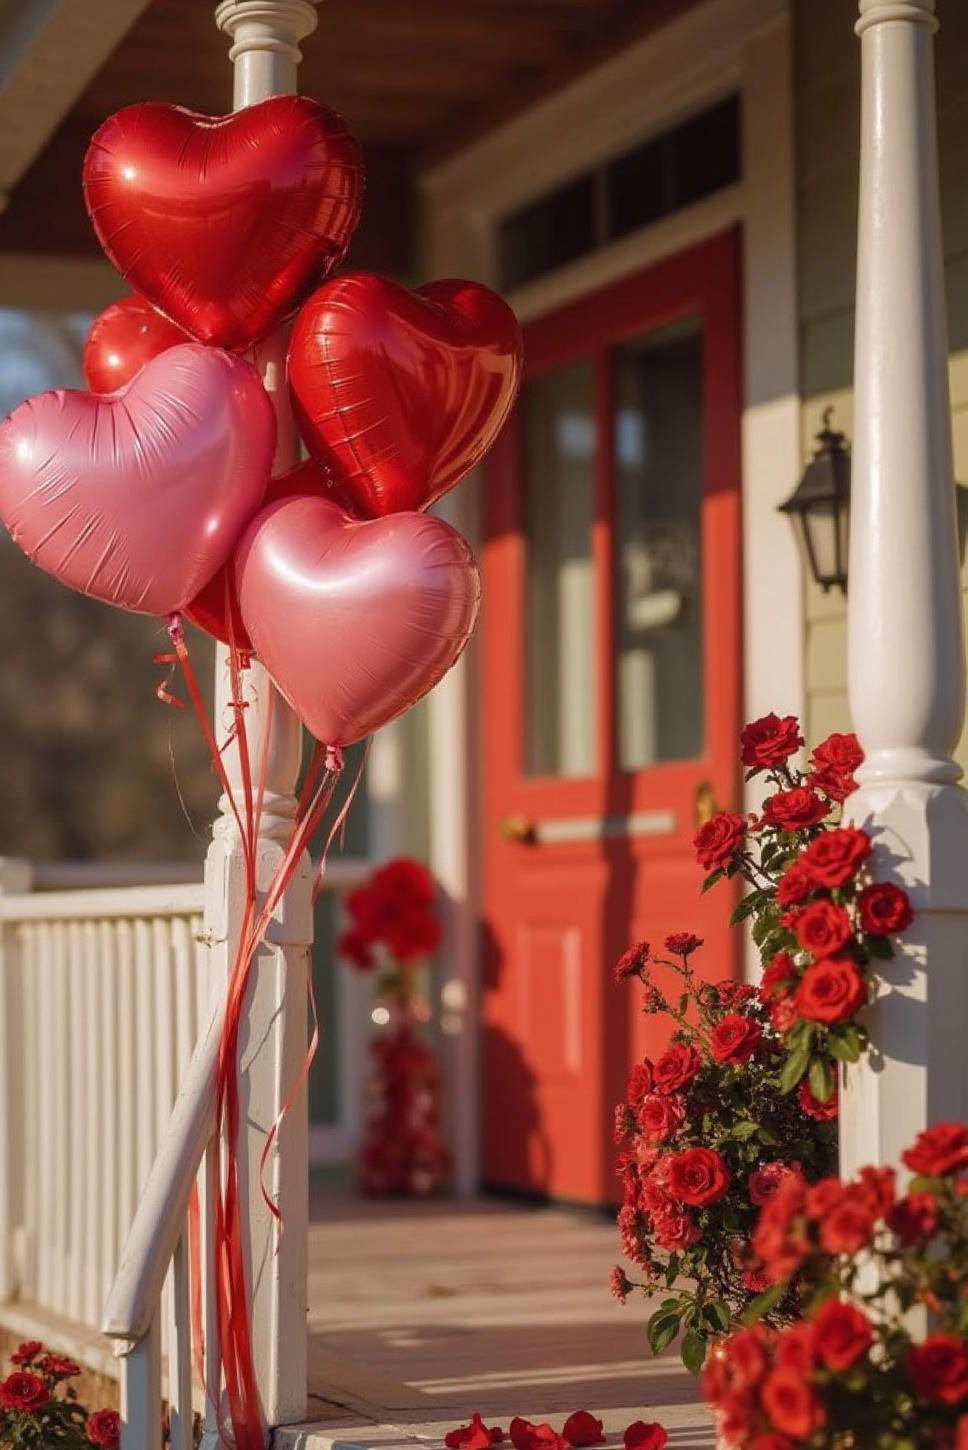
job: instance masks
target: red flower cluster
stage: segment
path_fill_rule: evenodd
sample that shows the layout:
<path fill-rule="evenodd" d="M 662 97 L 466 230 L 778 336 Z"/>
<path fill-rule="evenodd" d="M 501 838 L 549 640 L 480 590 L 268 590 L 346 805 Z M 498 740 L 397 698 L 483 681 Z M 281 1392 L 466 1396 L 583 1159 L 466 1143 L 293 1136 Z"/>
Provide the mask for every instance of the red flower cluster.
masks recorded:
<path fill-rule="evenodd" d="M 399 857 L 378 869 L 367 884 L 348 893 L 345 904 L 354 924 L 339 938 L 338 949 L 351 964 L 362 970 L 371 970 L 376 963 L 371 948 L 382 943 L 398 962 L 406 963 L 428 956 L 439 946 L 442 930 L 434 913 L 435 883 L 426 868 L 414 860 Z"/>
<path fill-rule="evenodd" d="M 120 1417 L 116 1411 L 104 1409 L 89 1414 L 78 1402 L 76 1390 L 66 1384 L 81 1374 L 81 1367 L 71 1358 L 47 1352 L 40 1341 L 25 1341 L 10 1357 L 15 1369 L 0 1384 L 0 1443 L 42 1450 L 56 1444 L 69 1450 L 96 1445 L 105 1450 L 118 1450 L 121 1430 Z"/>
<path fill-rule="evenodd" d="M 905 1196 L 896 1197 L 893 1168 L 864 1167 L 850 1184 L 833 1177 L 808 1185 L 798 1172 L 786 1175 L 763 1206 L 753 1242 L 770 1282 L 780 1283 L 797 1274 L 804 1302 L 816 1306 L 807 1321 L 779 1331 L 755 1324 L 719 1344 L 703 1377 L 703 1389 L 715 1408 L 721 1443 L 737 1450 L 793 1450 L 808 1441 L 812 1450 L 838 1450 L 844 1446 L 906 1445 L 942 1450 L 968 1450 L 968 1323 L 964 1310 L 968 1247 L 968 1126 L 948 1123 L 927 1129 L 903 1158 L 919 1176 Z M 902 1313 L 918 1301 L 932 1310 L 931 1332 L 918 1343 Z"/>
<path fill-rule="evenodd" d="M 452 1430 L 445 1435 L 445 1444 L 449 1450 L 489 1450 L 490 1446 L 509 1440 L 515 1450 L 576 1450 L 605 1443 L 603 1422 L 582 1408 L 567 1417 L 560 1433 L 548 1423 L 535 1423 L 517 1416 L 511 1420 L 507 1433 L 500 1426 L 488 1427 L 479 1412 L 474 1413 L 469 1424 Z M 664 1450 L 668 1440 L 667 1431 L 657 1423 L 647 1424 L 638 1420 L 622 1432 L 625 1450 Z"/>
<path fill-rule="evenodd" d="M 695 1373 L 701 1363 L 706 1341 L 746 1310 L 755 1294 L 767 1285 L 758 1282 L 747 1252 L 758 1211 L 790 1176 L 799 1184 L 830 1171 L 834 1161 L 834 1133 L 824 1122 L 830 1110 L 777 1090 L 782 1051 L 766 1006 L 753 989 L 732 981 L 710 983 L 699 978 L 691 956 L 701 943 L 684 933 L 665 941 L 675 958 L 667 960 L 646 955 L 636 973 L 619 972 L 620 979 L 638 975 L 645 990 L 645 1012 L 668 1015 L 675 1025 L 671 1040 L 656 1059 L 645 1058 L 630 1069 L 625 1100 L 615 1111 L 624 1202 L 617 1221 L 624 1254 L 645 1274 L 643 1287 L 653 1292 L 658 1278 L 674 1293 L 649 1320 L 649 1339 L 657 1353 L 682 1331 L 682 1358 Z M 636 1286 L 618 1265 L 610 1278 L 611 1293 L 624 1302 Z M 660 967 L 681 980 L 668 1002 L 659 984 Z M 795 1162 L 775 1155 L 793 1147 Z M 792 1310 L 788 1304 L 777 1311 L 781 1322 Z"/>
<path fill-rule="evenodd" d="M 770 1024 L 782 1037 L 789 1067 L 780 1086 L 789 1092 L 811 1072 L 810 1093 L 818 1107 L 830 1100 L 836 1081 L 835 1059 L 856 1061 L 867 1040 L 864 1027 L 855 1020 L 870 998 L 870 957 L 890 955 L 889 936 L 905 929 L 913 920 L 909 897 L 899 885 L 865 881 L 873 844 L 867 832 L 837 822 L 840 805 L 855 787 L 854 773 L 864 758 L 854 735 L 832 735 L 814 750 L 809 772 L 798 771 L 791 758 L 804 743 L 796 718 L 769 715 L 748 725 L 742 733 L 742 760 L 752 776 L 764 771 L 775 790 L 765 800 L 760 818 L 722 813 L 704 825 L 694 838 L 696 857 L 708 874 L 707 887 L 722 876 L 742 875 L 752 888 L 734 914 L 734 921 L 750 919 L 765 964 L 760 999 L 768 1007 Z"/>

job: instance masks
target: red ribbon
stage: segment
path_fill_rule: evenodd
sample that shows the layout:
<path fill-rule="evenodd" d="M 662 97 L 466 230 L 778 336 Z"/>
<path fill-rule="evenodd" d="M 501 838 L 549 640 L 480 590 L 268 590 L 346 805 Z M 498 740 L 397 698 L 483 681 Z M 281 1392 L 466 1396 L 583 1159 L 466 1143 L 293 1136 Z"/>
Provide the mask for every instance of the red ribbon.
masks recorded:
<path fill-rule="evenodd" d="M 245 867 L 246 893 L 242 923 L 227 987 L 226 1007 L 216 1073 L 215 1131 L 213 1145 L 215 1293 L 219 1356 L 233 1433 L 230 1441 L 218 1404 L 219 1437 L 239 1450 L 264 1450 L 264 1425 L 254 1368 L 245 1263 L 237 1149 L 241 1115 L 238 1070 L 238 1042 L 254 960 L 274 914 L 333 796 L 343 763 L 340 747 L 318 745 L 304 779 L 285 856 L 268 886 L 260 908 L 257 895 L 256 853 L 263 810 L 273 695 L 269 697 L 268 714 L 257 773 L 253 779 L 246 729 L 242 677 L 248 662 L 230 638 L 229 655 L 234 723 L 228 741 L 219 747 L 190 659 L 180 619 L 174 615 L 168 624 L 175 654 L 157 658 L 180 668 L 217 775 L 239 829 Z M 260 1186 L 265 1201 L 281 1232 L 283 1225 L 282 1213 L 264 1186 L 265 1167 L 282 1122 L 305 1083 L 320 1040 L 311 970 L 307 973 L 307 988 L 314 1021 L 312 1039 L 296 1080 L 268 1134 L 260 1160 Z M 192 1279 L 192 1335 L 196 1348 L 196 1369 L 201 1375 L 204 1350 L 201 1304 L 201 1260 L 197 1194 L 189 1203 L 189 1236 Z M 314 887 L 314 899 L 320 887 L 329 849 L 337 832 L 342 828 L 362 775 L 365 753 L 355 781 L 329 833 Z M 236 801 L 222 756 L 231 741 L 237 745 L 242 792 L 242 810 Z M 168 681 L 158 689 L 159 698 L 181 705 L 168 691 Z"/>

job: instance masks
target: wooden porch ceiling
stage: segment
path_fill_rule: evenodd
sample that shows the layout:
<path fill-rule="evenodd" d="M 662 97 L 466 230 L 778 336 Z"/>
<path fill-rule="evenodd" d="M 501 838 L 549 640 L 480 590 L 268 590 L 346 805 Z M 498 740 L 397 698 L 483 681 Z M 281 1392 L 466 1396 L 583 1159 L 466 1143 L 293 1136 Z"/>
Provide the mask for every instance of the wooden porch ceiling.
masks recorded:
<path fill-rule="evenodd" d="M 366 149 L 369 205 L 351 257 L 354 264 L 401 272 L 407 268 L 412 221 L 412 179 L 416 168 L 455 150 L 649 30 L 659 26 L 697 0 L 325 0 L 317 33 L 305 43 L 301 89 L 342 113 Z M 152 0 L 49 139 L 45 147 L 15 187 L 0 221 L 0 250 L 95 256 L 98 250 L 83 210 L 80 192 L 80 163 L 92 131 L 110 112 L 141 99 L 163 99 L 213 114 L 231 106 L 231 80 L 226 37 L 217 32 L 208 0 Z"/>

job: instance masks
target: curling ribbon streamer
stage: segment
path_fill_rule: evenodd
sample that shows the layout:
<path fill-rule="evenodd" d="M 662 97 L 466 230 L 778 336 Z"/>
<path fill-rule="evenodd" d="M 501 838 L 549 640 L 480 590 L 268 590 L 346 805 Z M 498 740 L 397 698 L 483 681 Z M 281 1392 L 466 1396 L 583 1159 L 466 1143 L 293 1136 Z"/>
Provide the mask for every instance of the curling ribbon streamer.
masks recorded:
<path fill-rule="evenodd" d="M 226 1007 L 216 1075 L 216 1125 L 213 1143 L 216 1303 L 220 1357 L 233 1434 L 230 1442 L 219 1408 L 219 1433 L 225 1443 L 234 1443 L 236 1450 L 263 1450 L 263 1423 L 254 1369 L 244 1259 L 237 1150 L 241 1113 L 237 1061 L 244 1002 L 255 957 L 273 916 L 333 796 L 343 763 L 339 746 L 317 747 L 302 787 L 293 830 L 282 861 L 267 889 L 260 909 L 257 902 L 256 853 L 264 801 L 269 729 L 264 732 L 257 776 L 253 777 L 246 730 L 240 652 L 231 640 L 229 662 L 234 723 L 231 734 L 238 749 L 242 802 L 240 810 L 225 769 L 222 747 L 217 742 L 189 656 L 180 619 L 175 615 L 168 623 L 175 656 L 158 658 L 158 662 L 177 661 L 203 732 L 216 773 L 239 828 L 245 868 L 246 892 L 237 948 L 228 983 Z M 196 1287 L 192 1299 L 193 1339 L 201 1343 L 201 1259 L 197 1199 L 189 1207 L 189 1232 L 192 1276 Z M 319 1041 L 317 1025 L 297 1079 L 269 1133 L 260 1163 L 260 1179 L 282 1122 L 306 1079 Z M 363 764 L 329 833 L 313 896 L 318 890 L 331 842 L 342 827 L 362 775 Z M 262 1180 L 261 1189 L 268 1207 L 281 1229 L 283 1217 Z M 315 1021 L 315 1005 L 310 978 L 308 988 Z M 223 1134 L 225 1156 L 224 1175 L 222 1169 Z"/>

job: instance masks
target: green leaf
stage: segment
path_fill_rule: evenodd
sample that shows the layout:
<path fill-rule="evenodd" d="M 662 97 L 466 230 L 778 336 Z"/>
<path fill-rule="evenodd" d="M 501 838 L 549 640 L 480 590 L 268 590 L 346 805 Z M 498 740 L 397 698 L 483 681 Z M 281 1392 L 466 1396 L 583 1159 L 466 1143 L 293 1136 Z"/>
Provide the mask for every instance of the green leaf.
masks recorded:
<path fill-rule="evenodd" d="M 758 1132 L 759 1126 L 756 1122 L 750 1119 L 742 1119 L 730 1129 L 729 1136 L 739 1141 L 744 1141 L 748 1139 Z"/>
<path fill-rule="evenodd" d="M 747 919 L 757 908 L 756 894 L 751 894 L 744 897 L 732 912 L 730 919 L 730 925 L 735 926 Z"/>
<path fill-rule="evenodd" d="M 741 1317 L 742 1324 L 747 1327 L 755 1323 L 772 1310 L 782 1297 L 788 1286 L 786 1281 L 780 1281 L 754 1297 Z"/>
<path fill-rule="evenodd" d="M 860 1047 L 859 1042 L 847 1039 L 834 1030 L 828 1036 L 827 1046 L 829 1051 L 834 1058 L 845 1063 L 856 1063 L 860 1056 Z"/>
<path fill-rule="evenodd" d="M 777 1146 L 779 1141 L 775 1134 L 770 1130 L 761 1126 L 758 1132 L 758 1138 L 761 1143 L 766 1146 Z"/>
<path fill-rule="evenodd" d="M 704 1311 L 707 1318 L 713 1325 L 725 1331 L 729 1329 L 731 1321 L 731 1313 L 728 1305 L 722 1300 L 713 1300 L 704 1305 Z"/>
<path fill-rule="evenodd" d="M 662 1353 L 672 1342 L 677 1336 L 680 1326 L 680 1314 L 678 1310 L 666 1310 L 660 1309 L 649 1320 L 647 1326 L 647 1337 L 652 1352 L 657 1355 Z"/>
<path fill-rule="evenodd" d="M 681 1349 L 681 1359 L 686 1368 L 694 1377 L 699 1375 L 706 1357 L 707 1347 L 705 1339 L 691 1329 L 683 1338 Z"/>
<path fill-rule="evenodd" d="M 706 877 L 703 883 L 700 894 L 704 894 L 721 879 L 725 874 L 724 870 L 721 868 L 714 871 Z"/>
<path fill-rule="evenodd" d="M 789 1055 L 781 1071 L 779 1085 L 781 1094 L 786 1095 L 793 1090 L 807 1071 L 809 1066 L 811 1053 L 811 1044 L 809 1038 L 803 1038 Z"/>
<path fill-rule="evenodd" d="M 829 1061 L 826 1057 L 814 1056 L 810 1062 L 809 1075 L 810 1088 L 816 1100 L 821 1103 L 826 1103 L 832 1096 L 835 1084 L 834 1075 Z"/>

